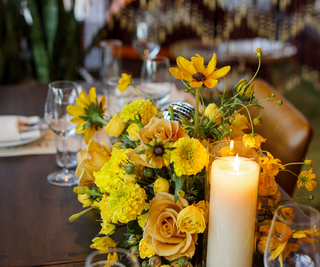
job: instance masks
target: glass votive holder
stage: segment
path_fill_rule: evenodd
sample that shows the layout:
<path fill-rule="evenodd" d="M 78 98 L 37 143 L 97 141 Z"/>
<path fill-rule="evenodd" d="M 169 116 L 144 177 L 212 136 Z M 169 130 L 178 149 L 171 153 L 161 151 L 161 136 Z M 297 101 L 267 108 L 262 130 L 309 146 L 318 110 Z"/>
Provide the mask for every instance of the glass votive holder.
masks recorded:
<path fill-rule="evenodd" d="M 207 235 L 205 239 L 206 247 L 204 244 L 205 250 L 204 261 L 206 261 L 206 266 L 228 266 L 251 267 L 252 265 L 254 250 L 254 241 L 256 226 L 258 198 L 259 177 L 260 173 L 259 158 L 261 154 L 261 150 L 246 146 L 242 141 L 230 140 L 214 142 L 206 147 L 210 159 L 206 171 L 206 200 L 210 202 L 209 219 L 207 229 Z"/>

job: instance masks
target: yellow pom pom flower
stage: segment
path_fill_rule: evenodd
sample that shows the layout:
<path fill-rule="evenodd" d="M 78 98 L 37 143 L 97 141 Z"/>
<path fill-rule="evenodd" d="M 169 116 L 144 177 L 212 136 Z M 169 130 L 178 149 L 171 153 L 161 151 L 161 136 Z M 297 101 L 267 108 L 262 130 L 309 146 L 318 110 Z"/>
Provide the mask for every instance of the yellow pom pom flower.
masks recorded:
<path fill-rule="evenodd" d="M 158 112 L 158 110 L 156 106 L 152 104 L 152 102 L 148 99 L 146 100 L 137 100 L 129 104 L 126 104 L 122 111 L 120 115 L 122 120 L 126 123 L 137 120 L 142 122 L 143 125 L 147 125 L 151 118 L 156 116 Z"/>
<path fill-rule="evenodd" d="M 207 164 L 209 160 L 209 156 L 205 148 L 198 139 L 190 138 L 181 138 L 171 146 L 176 148 L 171 153 L 171 163 L 175 163 L 174 164 L 175 171 L 178 176 L 187 175 L 194 175 L 200 172 Z"/>
<path fill-rule="evenodd" d="M 109 196 L 104 195 L 100 203 L 101 215 L 102 219 L 106 222 L 119 223 L 117 222 L 125 223 L 137 219 L 137 218 L 147 206 L 147 204 L 145 201 L 147 198 L 145 190 L 137 184 L 132 183 L 128 183 L 120 182 L 117 190 L 112 191 Z"/>
<path fill-rule="evenodd" d="M 67 111 L 72 117 L 71 122 L 78 124 L 75 131 L 79 134 L 84 133 L 84 138 L 86 145 L 94 136 L 95 132 L 100 130 L 106 122 L 104 121 L 103 116 L 106 109 L 103 107 L 105 103 L 105 98 L 103 95 L 100 102 L 99 102 L 97 97 L 95 88 L 91 88 L 89 92 L 89 97 L 85 92 L 81 92 L 76 100 L 77 106 L 70 105 L 67 107 Z"/>

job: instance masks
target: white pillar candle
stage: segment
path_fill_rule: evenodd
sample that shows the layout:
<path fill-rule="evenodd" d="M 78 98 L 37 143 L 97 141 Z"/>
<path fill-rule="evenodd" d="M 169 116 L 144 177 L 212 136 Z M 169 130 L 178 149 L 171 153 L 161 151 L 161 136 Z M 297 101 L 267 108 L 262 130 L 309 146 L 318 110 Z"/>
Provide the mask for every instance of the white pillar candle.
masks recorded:
<path fill-rule="evenodd" d="M 236 157 L 231 156 L 215 159 L 212 164 L 210 198 L 210 204 L 208 233 L 207 256 L 207 266 L 240 267 L 252 267 L 255 226 L 259 178 L 259 165 L 255 162 L 243 157 L 239 157 L 239 168 L 236 172 L 234 166 Z"/>

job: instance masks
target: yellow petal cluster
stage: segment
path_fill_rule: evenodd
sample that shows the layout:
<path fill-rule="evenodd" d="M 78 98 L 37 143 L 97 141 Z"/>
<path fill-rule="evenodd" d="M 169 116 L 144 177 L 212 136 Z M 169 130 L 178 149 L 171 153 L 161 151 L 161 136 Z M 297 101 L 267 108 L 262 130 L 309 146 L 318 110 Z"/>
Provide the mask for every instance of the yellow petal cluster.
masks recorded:
<path fill-rule="evenodd" d="M 87 148 L 77 153 L 77 158 L 78 166 L 75 173 L 80 180 L 78 185 L 90 185 L 94 183 L 95 179 L 93 173 L 99 171 L 106 162 L 108 162 L 111 156 L 111 149 L 108 143 L 104 142 L 98 143 L 92 139 L 91 139 L 88 144 Z"/>
<path fill-rule="evenodd" d="M 120 222 L 123 223 L 127 223 L 130 221 L 137 219 L 137 218 L 147 206 L 146 199 L 147 199 L 145 190 L 137 184 L 131 183 L 125 183 L 121 181 L 118 185 L 117 190 L 113 190 L 107 197 L 105 194 L 100 202 L 101 216 L 105 222 L 109 222 L 116 223 Z"/>
<path fill-rule="evenodd" d="M 181 231 L 184 232 L 191 234 L 198 233 L 203 233 L 206 227 L 206 224 L 204 216 L 204 212 L 193 205 L 191 205 L 184 208 L 184 209 L 179 212 L 177 219 L 178 225 Z"/>
<path fill-rule="evenodd" d="M 212 58 L 206 68 L 204 64 L 204 59 L 198 54 L 196 54 L 196 57 L 192 57 L 190 61 L 180 56 L 177 59 L 177 64 L 179 68 L 170 68 L 169 70 L 174 77 L 178 79 L 188 81 L 191 87 L 197 88 L 201 87 L 203 84 L 209 88 L 215 87 L 218 83 L 217 79 L 222 77 L 226 75 L 230 70 L 230 66 L 224 67 L 216 71 L 216 62 L 217 64 L 216 54 L 213 54 Z"/>
<path fill-rule="evenodd" d="M 147 257 L 150 258 L 155 255 L 155 251 L 152 245 L 149 244 L 145 239 L 141 239 L 140 243 L 139 244 L 139 248 L 140 258 L 143 259 Z"/>
<path fill-rule="evenodd" d="M 127 73 L 122 73 L 122 78 L 120 78 L 118 82 L 119 84 L 118 88 L 121 92 L 125 91 L 130 84 L 131 82 L 131 75 L 125 74 Z"/>
<path fill-rule="evenodd" d="M 178 176 L 187 175 L 194 175 L 200 172 L 207 164 L 209 160 L 209 156 L 205 148 L 198 139 L 190 138 L 181 138 L 176 142 L 174 143 L 173 147 L 177 148 L 171 152 L 171 162 L 174 163 L 175 172 Z"/>
<path fill-rule="evenodd" d="M 137 135 L 140 130 L 139 126 L 135 123 L 132 123 L 127 129 L 128 134 L 131 140 L 134 141 L 139 141 L 139 139 Z"/>
<path fill-rule="evenodd" d="M 149 99 L 145 100 L 137 100 L 125 105 L 120 114 L 120 116 L 123 121 L 123 122 L 127 123 L 130 121 L 138 120 L 141 121 L 143 125 L 147 125 L 152 117 L 154 117 L 157 115 L 158 111 L 157 107 L 153 105 L 151 101 Z"/>

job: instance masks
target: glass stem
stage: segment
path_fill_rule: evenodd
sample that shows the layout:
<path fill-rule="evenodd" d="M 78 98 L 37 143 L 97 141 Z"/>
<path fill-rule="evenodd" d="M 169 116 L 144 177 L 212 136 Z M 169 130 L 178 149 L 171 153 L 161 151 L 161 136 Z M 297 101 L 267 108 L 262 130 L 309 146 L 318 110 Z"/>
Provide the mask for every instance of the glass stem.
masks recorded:
<path fill-rule="evenodd" d="M 68 137 L 66 136 L 62 136 L 62 144 L 63 160 L 63 171 L 64 173 L 68 173 L 68 169 L 67 164 L 68 160 L 67 159 L 67 141 Z"/>

